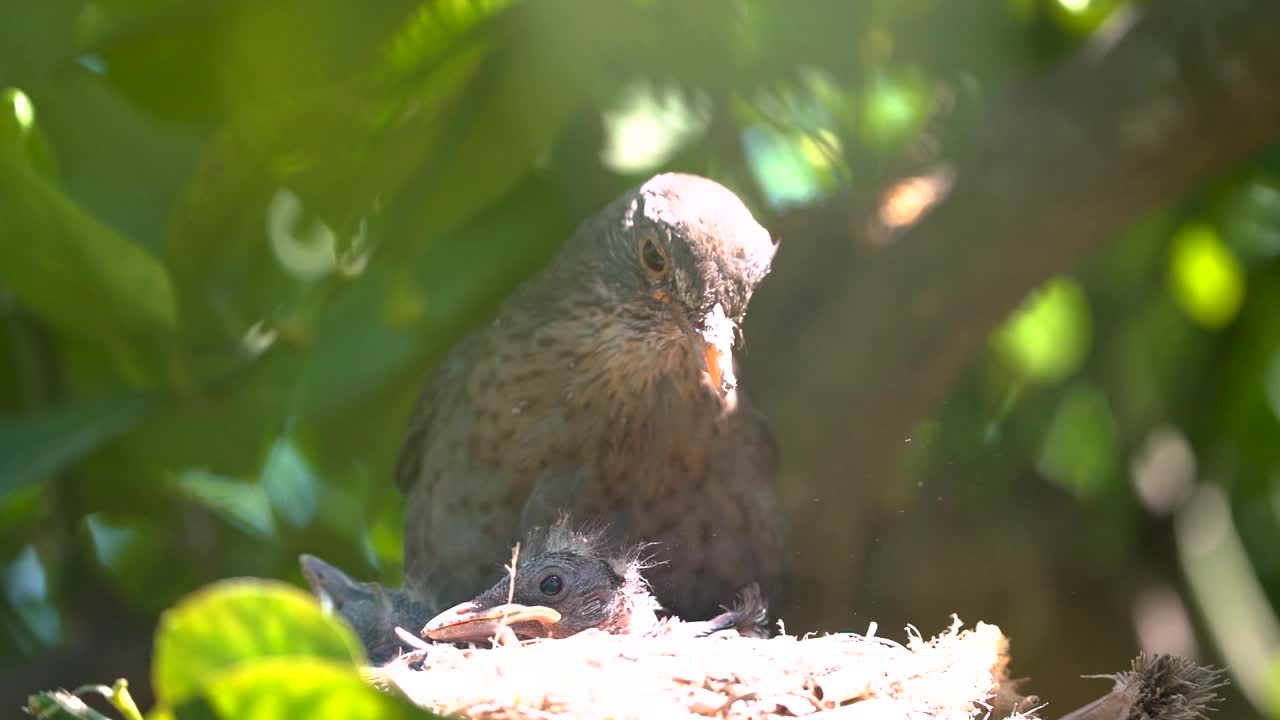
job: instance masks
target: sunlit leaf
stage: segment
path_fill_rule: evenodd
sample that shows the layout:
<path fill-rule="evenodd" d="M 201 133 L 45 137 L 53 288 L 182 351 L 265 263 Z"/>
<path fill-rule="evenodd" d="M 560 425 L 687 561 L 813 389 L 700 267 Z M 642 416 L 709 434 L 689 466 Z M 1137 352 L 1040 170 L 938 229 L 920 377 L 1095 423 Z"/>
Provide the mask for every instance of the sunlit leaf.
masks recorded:
<path fill-rule="evenodd" d="M 49 579 L 44 565 L 34 546 L 26 545 L 21 550 L 15 560 L 0 573 L 0 587 L 7 602 L 36 642 L 45 647 L 53 647 L 62 637 L 62 617 L 57 607 L 52 604 L 49 594 Z"/>
<path fill-rule="evenodd" d="M 475 37 L 473 32 L 482 24 L 491 20 L 519 0 L 437 0 L 420 2 L 386 45 L 384 52 L 389 63 L 397 71 L 406 73 L 429 68 L 440 61 L 461 40 Z"/>
<path fill-rule="evenodd" d="M 283 518 L 292 526 L 300 528 L 310 525 L 316 512 L 319 492 L 317 479 L 306 458 L 291 438 L 282 435 L 272 446 L 263 469 L 261 483 L 275 513 Z"/>
<path fill-rule="evenodd" d="M 1044 475 L 1077 495 L 1085 497 L 1097 495 L 1107 488 L 1108 482 L 1112 480 L 1120 458 L 1117 430 L 1106 395 L 1100 389 L 1082 383 L 1070 389 L 1062 398 L 1054 414 L 1040 450 L 1037 466 Z"/>
<path fill-rule="evenodd" d="M 97 712 L 84 703 L 80 698 L 65 690 L 42 692 L 28 697 L 26 711 L 33 717 L 42 720 L 110 720 L 107 716 Z"/>
<path fill-rule="evenodd" d="M 177 491 L 197 501 L 242 530 L 264 539 L 272 537 L 275 532 L 269 497 L 262 483 L 244 481 L 216 475 L 204 470 L 191 469 L 183 472 L 173 481 Z"/>
<path fill-rule="evenodd" d="M 46 135 L 36 120 L 35 109 L 30 98 L 19 89 L 12 88 L 0 91 L 0 143 L 6 143 L 19 152 L 23 158 L 45 178 L 57 182 L 58 172 Z"/>
<path fill-rule="evenodd" d="M 1125 0 L 1052 0 L 1048 4 L 1053 12 L 1054 17 L 1062 28 L 1076 35 L 1085 36 L 1097 29 L 1115 9 L 1121 6 Z"/>
<path fill-rule="evenodd" d="M 231 720 L 286 720 L 294 718 L 342 718 L 346 720 L 395 720 L 399 718 L 429 718 L 434 716 L 412 705 L 401 697 L 381 692 L 368 685 L 351 665 L 317 658 L 271 658 L 246 662 L 219 673 L 204 686 L 198 701 L 202 708 L 190 703 L 176 707 L 178 720 L 191 717 Z"/>
<path fill-rule="evenodd" d="M 1092 337 L 1091 311 L 1083 288 L 1073 280 L 1063 277 L 1054 280 L 1032 294 L 995 335 L 994 342 L 998 351 L 1023 377 L 1040 382 L 1058 382 L 1068 377 L 1078 369 L 1089 353 Z"/>
<path fill-rule="evenodd" d="M 605 110 L 603 119 L 606 127 L 607 143 L 602 153 L 602 163 L 620 173 L 633 173 L 651 170 L 667 160 L 685 143 L 705 131 L 709 121 L 709 109 L 704 98 L 693 98 L 694 102 L 674 90 L 661 91 L 644 82 L 627 88 L 614 107 Z"/>
<path fill-rule="evenodd" d="M 0 417 L 0 497 L 6 497 L 18 489 L 39 481 L 109 441 L 131 427 L 156 406 L 155 397 L 146 394 L 130 393 L 77 402 L 27 417 Z"/>
<path fill-rule="evenodd" d="M 526 25 L 503 25 L 490 61 L 469 89 L 443 136 L 438 138 L 414 182 L 404 190 L 415 201 L 401 205 L 388 221 L 393 234 L 438 236 L 453 230 L 482 210 L 488 208 L 530 176 L 542 155 L 552 148 L 561 131 L 586 98 L 591 80 L 587 59 L 574 53 L 572 45 L 553 41 L 563 20 L 556 6 L 530 5 L 522 17 Z M 555 83 L 542 83 L 539 79 L 555 77 Z"/>
<path fill-rule="evenodd" d="M 153 675 L 154 688 L 160 702 L 173 707 L 190 698 L 210 683 L 216 673 L 252 660 L 271 658 L 308 658 L 331 661 L 350 668 L 365 661 L 359 643 L 342 622 L 324 613 L 315 599 L 298 588 L 275 581 L 259 580 L 229 580 L 215 583 L 191 595 L 162 615 L 156 636 Z"/>
<path fill-rule="evenodd" d="M 309 228 L 324 228 L 332 259 L 340 259 L 354 246 L 360 227 L 397 199 L 416 173 L 440 171 L 426 164 L 432 150 L 438 151 L 462 91 L 480 69 L 487 48 L 481 47 L 450 58 L 414 86 L 390 88 L 374 78 L 359 78 L 302 96 L 290 96 L 258 106 L 237 109 L 209 146 L 200 169 L 180 199 L 163 252 L 187 297 L 191 334 L 207 343 L 233 343 L 252 325 L 294 317 L 309 320 L 323 303 L 325 286 L 315 283 L 330 273 L 294 272 L 299 266 L 280 253 L 279 216 L 272 203 L 282 196 L 296 199 L 287 231 L 305 236 Z M 452 211 L 434 216 L 417 234 L 458 221 Z M 307 244 L 285 243 L 286 248 L 305 248 Z M 397 245 L 416 238 L 394 238 Z"/>
<path fill-rule="evenodd" d="M 1230 323 L 1239 311 L 1244 298 L 1246 278 L 1240 264 L 1224 244 L 1217 230 L 1206 224 L 1195 223 L 1184 226 L 1173 236 L 1169 266 L 1169 282 L 1173 295 L 1187 314 L 1207 328 L 1221 328 Z"/>

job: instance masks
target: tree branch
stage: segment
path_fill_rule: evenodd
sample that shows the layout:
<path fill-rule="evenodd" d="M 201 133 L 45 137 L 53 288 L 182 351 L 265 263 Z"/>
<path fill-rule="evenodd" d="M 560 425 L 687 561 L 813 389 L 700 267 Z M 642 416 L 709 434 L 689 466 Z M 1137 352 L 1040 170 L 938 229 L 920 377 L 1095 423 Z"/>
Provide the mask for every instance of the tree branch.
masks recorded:
<path fill-rule="evenodd" d="M 783 218 L 777 227 L 784 244 L 770 280 L 753 305 L 747 337 L 767 338 L 769 347 L 743 358 L 755 393 L 774 421 L 786 461 L 784 486 L 794 527 L 792 543 L 799 554 L 789 590 L 807 602 L 797 613 L 801 624 L 848 617 L 853 558 L 887 488 L 894 484 L 905 439 L 933 408 L 992 331 L 1033 288 L 1071 266 L 1145 212 L 1176 199 L 1280 138 L 1280 4 L 1273 0 L 1153 1 L 1137 19 L 1118 18 L 1068 61 L 991 112 L 973 153 L 957 167 L 951 194 L 899 239 L 879 248 L 861 247 L 867 202 L 853 197 Z M 796 307 L 813 308 L 806 317 L 796 317 Z"/>

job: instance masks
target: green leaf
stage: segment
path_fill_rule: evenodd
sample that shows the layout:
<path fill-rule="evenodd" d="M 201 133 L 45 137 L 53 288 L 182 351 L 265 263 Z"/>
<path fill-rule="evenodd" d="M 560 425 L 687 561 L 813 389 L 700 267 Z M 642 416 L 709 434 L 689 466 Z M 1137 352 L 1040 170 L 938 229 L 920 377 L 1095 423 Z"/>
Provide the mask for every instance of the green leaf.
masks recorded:
<path fill-rule="evenodd" d="M 34 108 L 29 97 L 20 90 L 13 88 L 0 91 L 0 141 L 20 150 L 22 157 L 45 177 L 56 181 L 58 175 L 56 165 L 46 136 L 36 121 Z"/>
<path fill-rule="evenodd" d="M 993 336 L 994 346 L 1009 364 L 1023 377 L 1033 381 L 1051 383 L 1062 381 L 1077 371 L 1083 363 L 1091 347 L 1092 335 L 1092 318 L 1088 298 L 1083 288 L 1071 278 L 1058 277 L 1036 290 Z"/>
<path fill-rule="evenodd" d="M 0 239 L 0 281 L 31 311 L 69 336 L 121 345 L 122 339 L 143 334 L 163 334 L 177 325 L 173 288 L 166 270 L 151 254 L 86 213 L 33 168 L 15 143 L 0 141 Z"/>
<path fill-rule="evenodd" d="M 1096 496 L 1106 489 L 1113 478 L 1120 460 L 1120 451 L 1116 425 L 1107 396 L 1098 388 L 1082 382 L 1068 390 L 1056 409 L 1042 445 L 1037 464 L 1040 471 L 1053 481 L 1082 497 Z"/>
<path fill-rule="evenodd" d="M 360 645 L 349 629 L 338 620 L 325 614 L 314 598 L 297 588 L 277 581 L 240 579 L 220 581 L 194 593 L 162 615 L 156 637 L 153 671 L 153 685 L 159 702 L 175 707 L 205 688 L 216 673 L 249 661 L 267 658 L 308 658 L 329 660 L 351 667 L 365 662 Z M 283 693 L 289 683 L 283 683 L 275 689 Z"/>
<path fill-rule="evenodd" d="M 262 539 L 269 539 L 274 536 L 275 528 L 267 491 L 261 483 L 219 476 L 201 469 L 192 469 L 182 473 L 173 484 L 177 492 L 199 502 L 235 526 Z"/>
<path fill-rule="evenodd" d="M 342 718 L 346 720 L 393 720 L 397 718 L 436 717 L 398 697 L 377 691 L 363 680 L 354 668 L 347 665 L 317 658 L 275 658 L 251 661 L 217 674 L 203 689 L 197 701 L 177 706 L 175 714 L 181 720 L 189 718 L 215 718 L 229 720 L 283 720 L 295 718 Z"/>
<path fill-rule="evenodd" d="M 295 69 L 310 77 L 331 78 L 294 88 L 285 78 L 264 79 L 256 46 L 276 54 L 281 37 L 295 38 L 293 30 L 268 31 L 277 24 L 292 29 L 299 13 L 280 13 L 275 10 L 237 19 L 234 45 L 245 64 L 238 73 L 228 70 L 228 120 L 207 146 L 204 162 L 180 197 L 164 248 L 165 257 L 183 291 L 190 295 L 186 330 L 206 344 L 238 339 L 252 324 L 284 318 L 303 326 L 329 294 L 328 287 L 342 258 L 363 256 L 361 228 L 400 197 L 406 185 L 420 172 L 443 172 L 432 168 L 431 157 L 446 151 L 450 129 L 466 123 L 457 108 L 488 57 L 496 39 L 487 25 L 474 23 L 458 28 L 453 52 L 409 76 L 385 63 L 326 74 L 308 64 Z M 289 249 L 322 248 L 330 261 L 300 273 Z M 344 43 L 349 31 L 338 27 L 332 41 Z M 386 45 L 395 32 L 389 27 L 378 45 Z M 289 47 L 306 58 L 318 51 Z M 428 231 L 446 225 L 433 220 Z"/>
<path fill-rule="evenodd" d="M 73 403 L 32 416 L 22 417 L 0 417 L 0 498 L 5 498 L 13 493 L 46 477 L 128 430 L 155 406 L 154 395 L 131 393 Z"/>
<path fill-rule="evenodd" d="M 299 376 L 299 412 L 310 417 L 328 416 L 377 391 L 378 386 L 401 379 L 397 376 L 429 356 L 447 349 L 460 334 L 499 302 L 516 283 L 542 264 L 572 229 L 575 219 L 559 207 L 554 184 L 531 181 L 523 184 L 511 197 L 460 231 L 418 249 L 408 261 L 397 266 L 378 265 L 326 309 L 316 325 L 315 343 Z"/>

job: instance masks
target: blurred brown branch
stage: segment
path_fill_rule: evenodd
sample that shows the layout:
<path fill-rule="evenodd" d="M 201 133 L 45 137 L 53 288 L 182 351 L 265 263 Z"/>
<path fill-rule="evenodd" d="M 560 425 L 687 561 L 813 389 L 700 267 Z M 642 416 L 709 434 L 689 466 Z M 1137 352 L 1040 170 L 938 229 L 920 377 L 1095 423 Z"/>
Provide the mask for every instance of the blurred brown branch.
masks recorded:
<path fill-rule="evenodd" d="M 1234 0 L 1211 3 L 1163 0 L 1136 17 L 1117 18 L 1074 56 L 992 110 L 972 153 L 955 168 L 955 183 L 948 197 L 898 239 L 877 249 L 867 242 L 869 201 L 853 196 L 783 217 L 775 228 L 785 247 L 753 309 L 747 336 L 769 344 L 744 358 L 750 385 L 771 415 L 783 447 L 796 559 L 789 597 L 806 599 L 787 619 L 804 628 L 848 618 L 855 567 L 888 489 L 894 486 L 905 442 L 1002 319 L 1037 285 L 1064 271 L 1144 213 L 1194 189 L 1280 137 L 1280 5 L 1271 0 Z M 801 298 L 812 311 L 802 318 L 788 312 Z"/>

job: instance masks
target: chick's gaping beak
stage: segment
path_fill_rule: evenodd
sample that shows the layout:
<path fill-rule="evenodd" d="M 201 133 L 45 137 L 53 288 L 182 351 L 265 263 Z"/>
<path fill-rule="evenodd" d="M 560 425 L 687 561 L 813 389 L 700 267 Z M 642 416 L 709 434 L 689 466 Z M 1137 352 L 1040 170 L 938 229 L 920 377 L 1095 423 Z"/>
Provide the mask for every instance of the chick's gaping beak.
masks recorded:
<path fill-rule="evenodd" d="M 554 609 L 542 606 L 528 606 L 517 603 L 504 604 L 488 608 L 481 608 L 473 602 L 464 602 L 440 613 L 429 621 L 422 630 L 422 635 L 433 640 L 459 642 L 482 642 L 492 637 L 504 625 L 510 626 L 519 623 L 535 623 L 543 627 L 546 635 L 550 635 L 550 629 L 561 621 L 561 614 Z"/>

